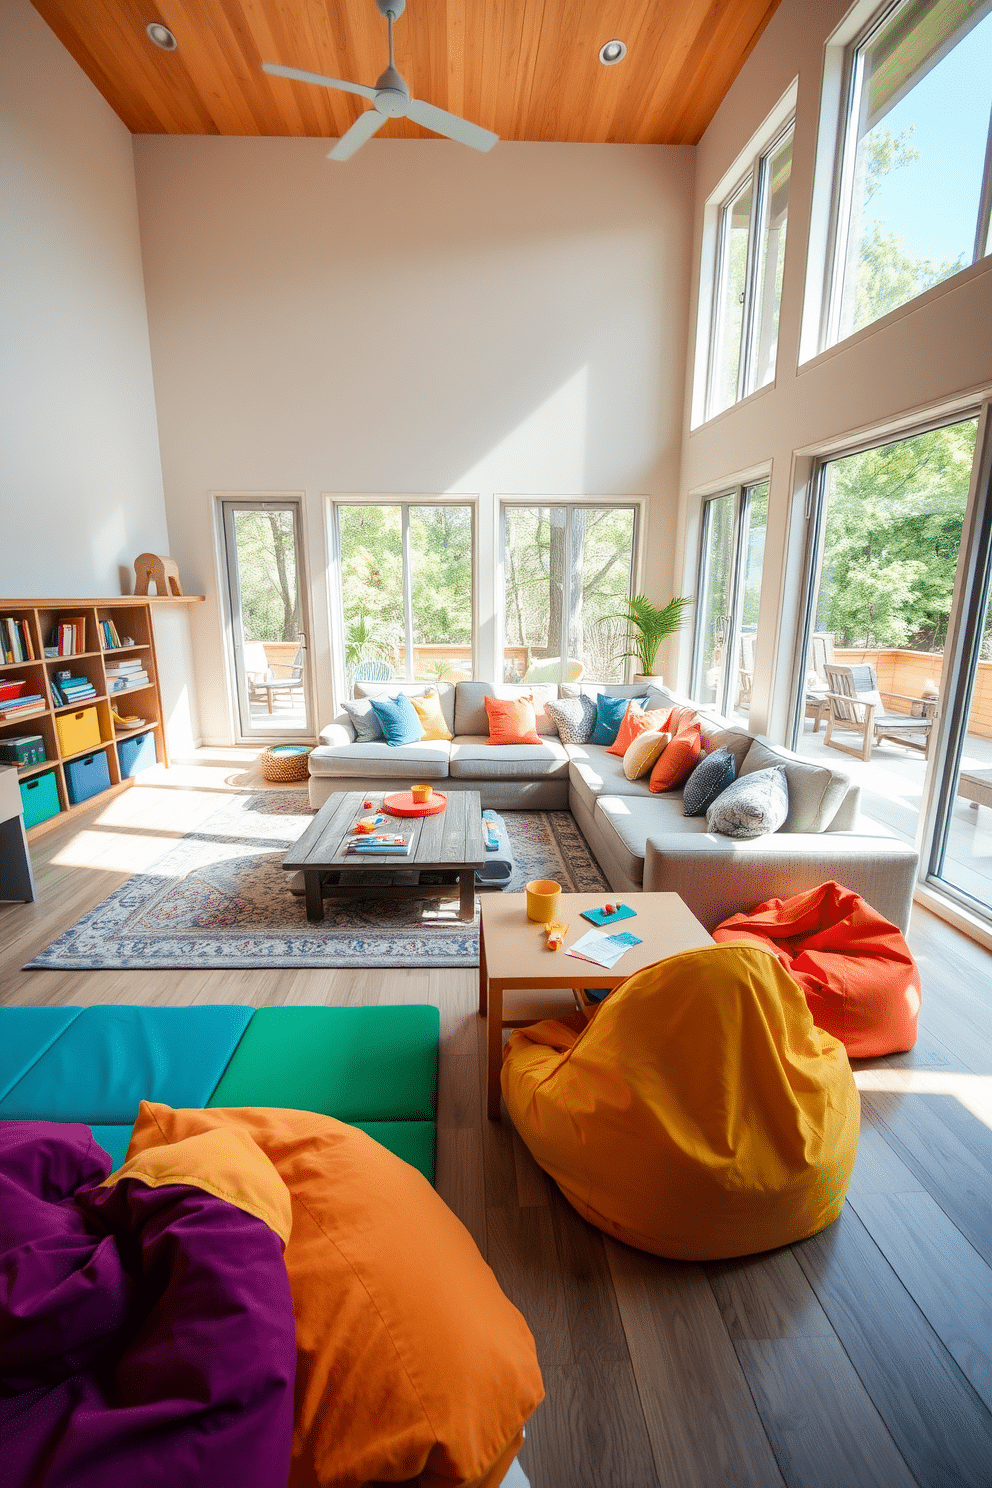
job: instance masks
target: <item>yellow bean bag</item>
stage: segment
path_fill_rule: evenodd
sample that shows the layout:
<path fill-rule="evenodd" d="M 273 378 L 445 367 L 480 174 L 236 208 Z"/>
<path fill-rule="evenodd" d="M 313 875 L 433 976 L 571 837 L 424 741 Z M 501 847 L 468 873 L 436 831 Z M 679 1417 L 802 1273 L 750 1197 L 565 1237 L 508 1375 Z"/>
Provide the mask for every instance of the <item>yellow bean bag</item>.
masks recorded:
<path fill-rule="evenodd" d="M 674 956 L 637 972 L 611 994 L 587 1024 L 582 1013 L 516 1030 L 503 1050 L 502 1089 L 511 1118 L 530 1151 L 581 1215 L 610 1235 L 665 1257 L 702 1260 L 759 1252 L 807 1237 L 831 1223 L 840 1211 L 855 1159 L 860 1117 L 859 1100 L 844 1046 L 815 1027 L 803 993 L 770 950 L 725 943 Z"/>

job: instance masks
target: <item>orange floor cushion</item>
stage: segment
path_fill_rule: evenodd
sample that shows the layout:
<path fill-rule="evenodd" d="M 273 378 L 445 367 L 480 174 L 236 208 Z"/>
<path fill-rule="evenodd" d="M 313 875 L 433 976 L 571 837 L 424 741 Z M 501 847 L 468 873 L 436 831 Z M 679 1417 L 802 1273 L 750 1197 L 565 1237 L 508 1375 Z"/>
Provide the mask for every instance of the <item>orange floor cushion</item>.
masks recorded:
<path fill-rule="evenodd" d="M 419 1172 L 359 1129 L 322 1115 L 290 1109 L 242 1108 L 182 1110 L 142 1101 L 129 1148 L 130 1157 L 218 1127 L 232 1129 L 262 1150 L 287 1188 L 292 1220 L 285 1256 L 296 1320 L 297 1358 L 293 1459 L 289 1488 L 354 1488 L 387 1482 L 423 1488 L 497 1488 L 522 1445 L 522 1427 L 544 1395 L 533 1339 L 521 1314 L 507 1299 L 466 1229 Z"/>
<path fill-rule="evenodd" d="M 800 989 L 770 952 L 750 945 L 715 945 L 665 959 L 632 975 L 603 1002 L 587 1024 L 583 1013 L 515 1030 L 504 1049 L 502 1087 L 510 1117 L 532 1154 L 582 1216 L 612 1236 L 663 1257 L 702 1260 L 759 1252 L 807 1237 L 829 1225 L 840 1211 L 853 1167 L 859 1131 L 859 1099 L 845 1051 L 837 1040 L 816 1028 Z"/>
<path fill-rule="evenodd" d="M 909 1049 L 915 1044 L 922 989 L 918 970 L 902 933 L 855 893 L 832 881 L 786 900 L 770 899 L 750 912 L 728 918 L 712 932 L 717 942 L 740 941 L 768 947 L 802 988 L 816 1025 L 843 1042 L 850 1057 L 876 1057 Z"/>

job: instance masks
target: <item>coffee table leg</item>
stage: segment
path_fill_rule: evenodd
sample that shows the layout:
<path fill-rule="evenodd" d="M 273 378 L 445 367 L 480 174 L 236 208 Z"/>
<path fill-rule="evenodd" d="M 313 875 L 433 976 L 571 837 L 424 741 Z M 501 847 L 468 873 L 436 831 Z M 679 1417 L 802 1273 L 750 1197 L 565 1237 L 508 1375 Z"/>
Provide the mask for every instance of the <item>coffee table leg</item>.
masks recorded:
<path fill-rule="evenodd" d="M 475 869 L 460 870 L 458 875 L 459 889 L 459 916 L 462 920 L 469 921 L 474 920 L 475 910 Z"/>
<path fill-rule="evenodd" d="M 305 896 L 307 919 L 312 922 L 318 922 L 323 920 L 324 914 L 323 900 L 321 890 L 321 872 L 305 870 L 304 874 Z"/>
<path fill-rule="evenodd" d="M 489 1119 L 499 1121 L 501 1113 L 501 1101 L 500 1072 L 502 1060 L 502 1024 L 503 988 L 498 982 L 489 986 L 488 1005 L 487 1038 L 488 1059 L 487 1064 L 487 1111 Z"/>

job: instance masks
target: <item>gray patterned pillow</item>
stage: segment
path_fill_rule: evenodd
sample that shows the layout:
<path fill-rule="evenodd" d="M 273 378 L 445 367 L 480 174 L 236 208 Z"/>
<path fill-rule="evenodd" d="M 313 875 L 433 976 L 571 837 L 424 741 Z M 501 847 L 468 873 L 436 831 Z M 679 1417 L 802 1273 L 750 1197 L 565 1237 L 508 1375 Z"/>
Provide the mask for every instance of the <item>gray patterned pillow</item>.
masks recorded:
<path fill-rule="evenodd" d="M 349 715 L 355 730 L 356 742 L 365 742 L 384 741 L 384 736 L 370 699 L 357 699 L 343 702 L 344 711 Z"/>
<path fill-rule="evenodd" d="M 596 724 L 597 712 L 595 699 L 583 694 L 575 697 L 568 697 L 544 703 L 545 712 L 551 717 L 557 728 L 561 741 L 566 744 L 583 744 L 588 743 Z"/>
<path fill-rule="evenodd" d="M 706 815 L 707 830 L 734 838 L 753 838 L 774 832 L 785 823 L 789 807 L 786 775 L 783 767 L 774 767 L 741 777 L 727 787 L 708 808 Z"/>
<path fill-rule="evenodd" d="M 686 782 L 683 792 L 683 813 L 685 817 L 701 816 L 716 799 L 734 780 L 736 773 L 736 760 L 727 748 L 720 748 L 703 757 L 696 766 Z"/>

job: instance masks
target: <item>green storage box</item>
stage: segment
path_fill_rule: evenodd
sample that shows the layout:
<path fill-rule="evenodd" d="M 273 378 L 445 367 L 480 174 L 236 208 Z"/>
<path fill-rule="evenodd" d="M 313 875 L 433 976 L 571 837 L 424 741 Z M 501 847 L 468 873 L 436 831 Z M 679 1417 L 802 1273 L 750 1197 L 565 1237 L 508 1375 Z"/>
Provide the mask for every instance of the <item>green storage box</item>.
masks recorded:
<path fill-rule="evenodd" d="M 21 767 L 44 763 L 47 758 L 43 736 L 38 735 L 9 737 L 0 740 L 0 763 L 12 763 Z"/>
<path fill-rule="evenodd" d="M 20 787 L 25 828 L 29 829 L 59 814 L 61 806 L 55 772 L 47 771 L 33 778 L 20 781 Z"/>

